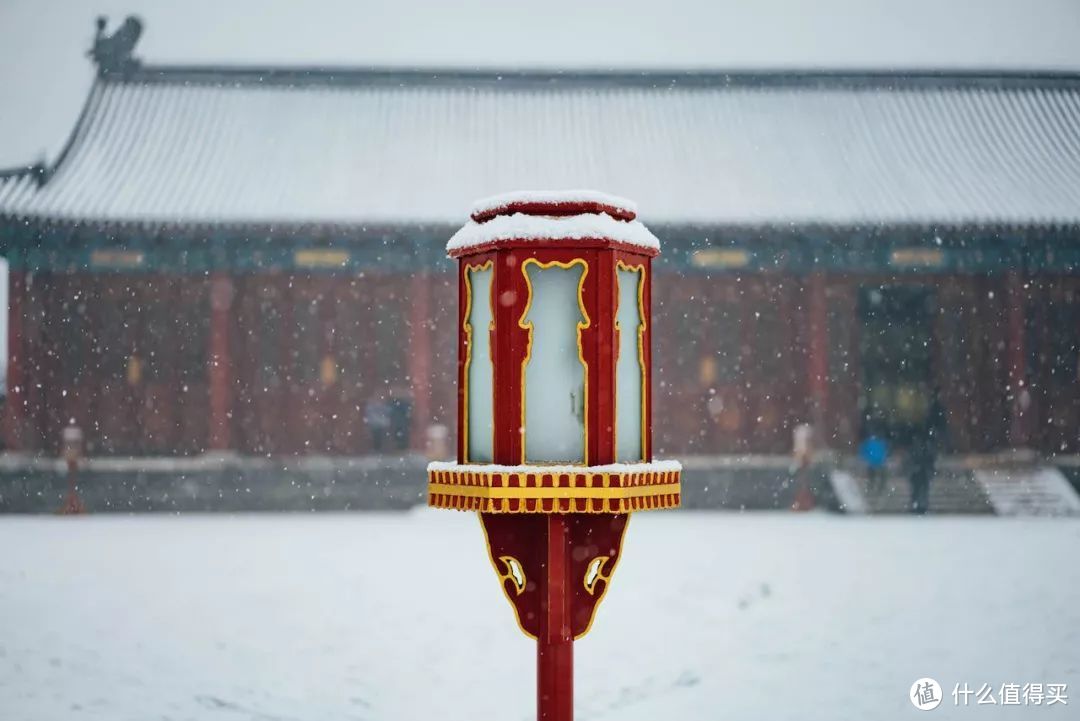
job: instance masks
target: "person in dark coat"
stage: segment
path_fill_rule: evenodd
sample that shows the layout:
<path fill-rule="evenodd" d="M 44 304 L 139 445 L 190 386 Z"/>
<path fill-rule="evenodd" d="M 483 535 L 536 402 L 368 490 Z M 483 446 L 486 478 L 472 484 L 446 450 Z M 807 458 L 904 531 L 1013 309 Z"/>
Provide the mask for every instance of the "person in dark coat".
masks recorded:
<path fill-rule="evenodd" d="M 910 450 L 910 462 L 911 512 L 915 514 L 925 514 L 929 509 L 929 499 L 930 485 L 935 474 L 937 457 L 944 445 L 946 429 L 946 417 L 937 392 L 934 392 L 925 420 L 914 430 Z"/>
<path fill-rule="evenodd" d="M 885 486 L 889 448 L 886 440 L 882 434 L 872 429 L 866 432 L 863 442 L 859 445 L 859 454 L 865 465 L 868 479 L 868 488 L 873 494 L 877 495 L 881 493 Z"/>
<path fill-rule="evenodd" d="M 411 431 L 413 404 L 411 389 L 406 386 L 393 386 L 390 390 L 390 397 L 388 402 L 389 412 L 389 428 L 394 450 L 406 450 L 409 446 Z"/>
<path fill-rule="evenodd" d="M 391 407 L 381 396 L 372 396 L 365 407 L 364 420 L 371 435 L 371 448 L 374 453 L 382 453 L 385 449 L 387 436 L 391 426 Z"/>

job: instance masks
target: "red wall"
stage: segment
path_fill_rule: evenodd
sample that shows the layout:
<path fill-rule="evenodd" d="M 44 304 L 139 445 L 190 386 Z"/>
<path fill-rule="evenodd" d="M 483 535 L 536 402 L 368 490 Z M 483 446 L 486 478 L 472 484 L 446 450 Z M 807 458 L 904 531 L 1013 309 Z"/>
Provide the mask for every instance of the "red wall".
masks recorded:
<path fill-rule="evenodd" d="M 230 439 L 235 450 L 246 454 L 368 453 L 373 442 L 363 417 L 372 397 L 411 396 L 416 409 L 427 405 L 429 417 L 414 419 L 413 448 L 423 448 L 422 430 L 430 422 L 455 427 L 456 321 L 454 276 L 448 272 L 425 278 L 426 295 L 407 275 L 250 274 L 236 276 L 228 330 L 231 359 Z M 11 273 L 9 392 L 5 434 L 9 446 L 56 451 L 62 427 L 73 419 L 84 429 L 91 454 L 199 453 L 207 448 L 209 403 L 207 385 L 209 281 L 200 275 Z M 659 457 L 693 453 L 788 453 L 793 425 L 811 418 L 807 364 L 810 294 L 806 277 L 768 273 L 671 275 L 659 271 L 653 282 L 654 452 Z M 948 416 L 951 447 L 965 453 L 1009 447 L 1011 414 L 1018 401 L 1011 396 L 1007 281 L 1004 276 L 830 276 L 826 278 L 828 395 L 823 415 L 824 435 L 831 447 L 851 451 L 860 431 L 859 287 L 900 283 L 927 285 L 935 297 L 933 364 Z M 1047 452 L 1080 452 L 1080 398 L 1076 338 L 1080 336 L 1080 278 L 1048 275 L 1031 278 L 1022 288 L 1027 384 L 1023 420 L 1033 446 Z M 426 377 L 414 384 L 413 372 Z"/>

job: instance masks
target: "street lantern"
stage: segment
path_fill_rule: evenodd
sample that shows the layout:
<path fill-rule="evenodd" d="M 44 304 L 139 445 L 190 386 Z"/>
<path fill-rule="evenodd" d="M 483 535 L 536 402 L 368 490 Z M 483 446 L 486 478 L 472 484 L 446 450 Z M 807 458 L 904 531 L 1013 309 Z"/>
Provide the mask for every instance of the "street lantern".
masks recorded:
<path fill-rule="evenodd" d="M 447 244 L 449 256 L 459 260 L 457 463 L 430 463 L 428 503 L 435 507 L 479 512 L 492 565 L 522 631 L 538 643 L 538 718 L 565 721 L 572 718 L 572 643 L 587 633 L 619 561 L 629 513 L 679 506 L 681 465 L 652 460 L 651 407 L 651 260 L 660 252 L 657 238 L 638 220 L 632 202 L 590 191 L 508 193 L 475 204 L 470 220 Z"/>

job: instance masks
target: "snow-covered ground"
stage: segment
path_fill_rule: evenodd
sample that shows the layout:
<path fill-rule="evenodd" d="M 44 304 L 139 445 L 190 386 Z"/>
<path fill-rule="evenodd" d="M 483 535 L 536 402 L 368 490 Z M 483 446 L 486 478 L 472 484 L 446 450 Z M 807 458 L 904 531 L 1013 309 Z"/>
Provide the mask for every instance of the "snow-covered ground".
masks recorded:
<path fill-rule="evenodd" d="M 534 646 L 518 632 L 485 557 L 479 523 L 470 514 L 424 510 L 402 515 L 2 518 L 0 529 L 0 718 L 21 721 L 64 719 L 293 721 L 458 719 L 476 721 L 533 718 Z M 591 634 L 576 645 L 577 719 L 726 719 L 871 720 L 919 717 L 906 698 L 914 679 L 932 676 L 945 688 L 946 700 L 930 718 L 1075 718 L 1080 702 L 1080 524 L 1073 520 L 978 518 L 851 518 L 828 515 L 645 513 L 632 519 L 621 565 Z M 956 682 L 978 685 L 1034 682 L 1069 683 L 1069 706 L 954 709 L 950 693 Z"/>

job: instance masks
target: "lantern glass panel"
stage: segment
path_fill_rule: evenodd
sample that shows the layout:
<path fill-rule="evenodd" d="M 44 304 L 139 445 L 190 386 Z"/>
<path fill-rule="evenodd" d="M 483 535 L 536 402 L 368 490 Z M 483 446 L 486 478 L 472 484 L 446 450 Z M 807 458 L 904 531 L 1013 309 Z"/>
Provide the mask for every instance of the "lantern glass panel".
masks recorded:
<path fill-rule="evenodd" d="M 522 265 L 530 290 L 528 306 L 521 320 L 521 326 L 531 329 L 531 340 L 523 378 L 525 461 L 536 463 L 586 463 L 586 394 L 587 370 L 581 349 L 581 330 L 590 324 L 583 306 L 582 292 L 587 266 L 584 260 L 578 259 L 570 263 L 542 263 L 530 258 Z"/>
<path fill-rule="evenodd" d="M 644 323 L 642 303 L 644 272 L 643 267 L 629 268 L 620 264 L 617 272 L 618 302 L 616 320 L 618 331 L 618 354 L 616 368 L 616 460 L 620 462 L 638 462 L 644 459 L 643 440 L 643 388 L 645 380 L 645 371 L 643 363 L 643 339 Z"/>
<path fill-rule="evenodd" d="M 493 327 L 492 288 L 494 273 L 492 263 L 478 268 L 467 268 L 465 272 L 470 294 L 468 316 L 466 320 L 469 345 L 467 375 L 468 390 L 467 423 L 467 462 L 489 463 L 493 461 L 494 410 L 493 395 L 493 358 L 491 346 L 491 331 Z"/>

